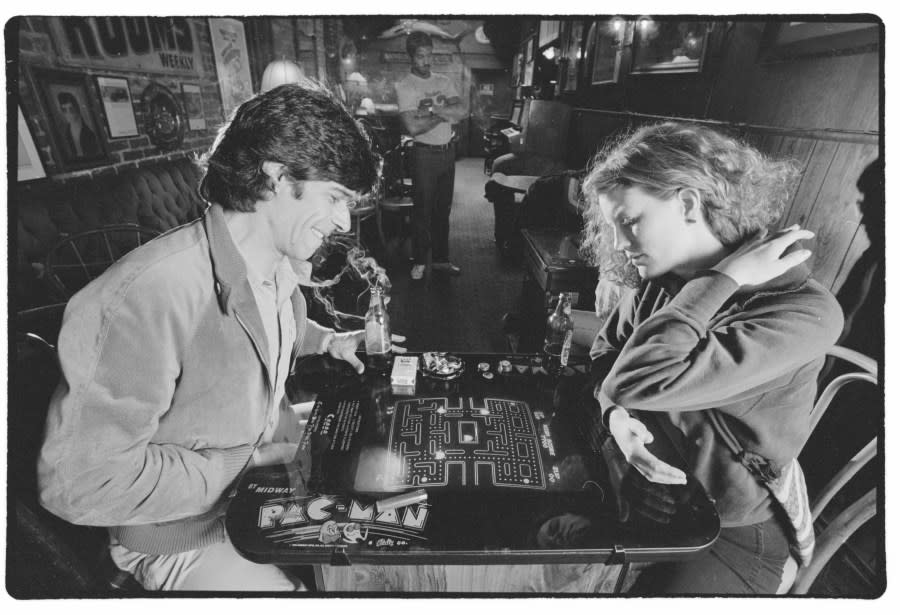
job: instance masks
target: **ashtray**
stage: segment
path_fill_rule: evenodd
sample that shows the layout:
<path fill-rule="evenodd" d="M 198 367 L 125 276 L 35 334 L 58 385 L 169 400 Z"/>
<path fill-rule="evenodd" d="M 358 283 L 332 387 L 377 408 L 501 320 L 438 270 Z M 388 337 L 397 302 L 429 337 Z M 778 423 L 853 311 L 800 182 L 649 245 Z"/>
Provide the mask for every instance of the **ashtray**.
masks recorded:
<path fill-rule="evenodd" d="M 445 380 L 452 380 L 462 375 L 464 368 L 464 364 L 463 360 L 453 355 L 443 352 L 427 352 L 422 354 L 422 362 L 420 370 L 424 376 Z"/>

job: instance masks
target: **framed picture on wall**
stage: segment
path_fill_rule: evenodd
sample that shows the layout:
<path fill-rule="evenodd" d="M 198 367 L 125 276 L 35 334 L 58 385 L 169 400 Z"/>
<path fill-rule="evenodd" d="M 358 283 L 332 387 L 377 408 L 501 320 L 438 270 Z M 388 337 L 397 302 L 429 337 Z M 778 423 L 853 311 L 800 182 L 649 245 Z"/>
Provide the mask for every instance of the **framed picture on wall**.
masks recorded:
<path fill-rule="evenodd" d="M 144 120 L 144 129 L 153 144 L 164 150 L 173 150 L 180 146 L 183 142 L 186 125 L 183 112 L 174 94 L 165 86 L 156 82 L 151 82 L 144 90 L 141 96 Z"/>
<path fill-rule="evenodd" d="M 104 110 L 108 135 L 111 139 L 138 136 L 138 131 L 129 84 L 126 78 L 98 76 L 96 80 Z"/>
<path fill-rule="evenodd" d="M 522 67 L 522 52 L 517 52 L 513 58 L 512 73 L 512 78 L 511 83 L 513 87 L 519 86 L 521 81 Z"/>
<path fill-rule="evenodd" d="M 225 117 L 229 117 L 234 109 L 253 95 L 253 91 L 244 26 L 240 20 L 229 18 L 210 18 L 208 22 L 215 59 L 219 85 Z"/>
<path fill-rule="evenodd" d="M 34 84 L 40 95 L 43 111 L 50 129 L 54 157 L 64 172 L 97 166 L 109 161 L 104 140 L 101 136 L 102 127 L 100 122 L 94 93 L 91 89 L 88 76 L 80 73 L 33 67 L 31 71 Z"/>
<path fill-rule="evenodd" d="M 769 63 L 816 57 L 822 57 L 879 51 L 879 24 L 871 22 L 832 21 L 826 22 L 772 22 L 766 25 L 760 43 L 759 61 Z"/>
<path fill-rule="evenodd" d="M 522 72 L 520 81 L 520 85 L 527 87 L 532 85 L 534 69 L 534 62 L 536 38 L 533 34 L 523 43 L 522 50 Z"/>
<path fill-rule="evenodd" d="M 17 161 L 17 181 L 24 181 L 42 178 L 46 175 L 37 150 L 32 137 L 31 132 L 20 107 L 18 107 L 18 128 L 17 132 L 18 136 Z"/>
<path fill-rule="evenodd" d="M 711 26 L 710 22 L 694 21 L 659 20 L 648 17 L 642 17 L 632 24 L 632 74 L 677 73 L 701 72 L 707 45 L 709 30 Z"/>
<path fill-rule="evenodd" d="M 560 30 L 560 20 L 543 20 L 540 22 L 538 44 L 539 48 L 542 48 L 559 38 Z"/>
<path fill-rule="evenodd" d="M 591 85 L 618 83 L 623 52 L 626 27 L 626 23 L 622 18 L 615 18 L 597 22 L 592 25 L 591 48 L 591 64 L 590 81 Z"/>
<path fill-rule="evenodd" d="M 522 81 L 521 85 L 526 87 L 532 85 L 534 72 L 534 60 L 525 63 L 523 71 Z"/>
<path fill-rule="evenodd" d="M 563 52 L 565 60 L 564 71 L 564 82 L 563 91 L 569 92 L 577 90 L 578 86 L 578 81 L 579 69 L 582 63 L 583 53 L 583 39 L 585 22 L 581 20 L 576 20 L 568 23 L 564 33 L 563 48 Z"/>
<path fill-rule="evenodd" d="M 188 126 L 189 130 L 203 130 L 207 127 L 203 109 L 201 87 L 196 84 L 189 84 L 185 83 L 181 85 L 184 106 L 188 121 Z"/>

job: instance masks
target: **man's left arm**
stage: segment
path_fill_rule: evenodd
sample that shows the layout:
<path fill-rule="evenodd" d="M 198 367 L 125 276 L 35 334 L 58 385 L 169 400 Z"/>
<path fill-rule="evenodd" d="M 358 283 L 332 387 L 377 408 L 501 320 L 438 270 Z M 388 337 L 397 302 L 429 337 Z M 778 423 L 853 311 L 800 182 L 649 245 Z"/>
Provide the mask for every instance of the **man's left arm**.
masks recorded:
<path fill-rule="evenodd" d="M 468 111 L 459 96 L 447 97 L 443 106 L 434 108 L 434 113 L 443 119 L 452 123 L 458 122 L 468 117 Z"/>
<path fill-rule="evenodd" d="M 435 106 L 434 113 L 443 119 L 452 123 L 456 123 L 468 117 L 468 108 L 463 102 L 453 81 L 445 77 L 443 89 L 444 100 L 444 104 L 440 106 Z"/>

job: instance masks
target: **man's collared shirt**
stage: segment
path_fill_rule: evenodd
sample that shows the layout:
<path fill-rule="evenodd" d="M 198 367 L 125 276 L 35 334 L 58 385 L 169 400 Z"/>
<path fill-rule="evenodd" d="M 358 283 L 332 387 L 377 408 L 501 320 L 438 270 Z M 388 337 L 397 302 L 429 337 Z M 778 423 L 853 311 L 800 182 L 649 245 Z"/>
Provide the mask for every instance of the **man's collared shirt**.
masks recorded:
<path fill-rule="evenodd" d="M 272 406 L 267 409 L 268 423 L 261 442 L 270 442 L 278 420 L 278 409 L 285 390 L 285 382 L 290 369 L 291 352 L 296 339 L 297 329 L 290 298 L 300 280 L 285 257 L 276 268 L 274 280 L 265 280 L 248 267 L 247 276 L 257 304 L 267 337 L 269 353 L 267 358 L 270 374 L 274 387 Z"/>

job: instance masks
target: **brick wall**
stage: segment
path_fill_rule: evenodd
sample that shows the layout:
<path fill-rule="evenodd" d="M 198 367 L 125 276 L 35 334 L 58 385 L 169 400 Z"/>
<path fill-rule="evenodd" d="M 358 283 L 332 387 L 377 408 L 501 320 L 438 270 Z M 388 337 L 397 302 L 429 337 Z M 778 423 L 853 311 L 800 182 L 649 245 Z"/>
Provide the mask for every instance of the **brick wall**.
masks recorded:
<path fill-rule="evenodd" d="M 188 18 L 202 59 L 198 75 L 168 75 L 157 72 L 142 72 L 111 67 L 110 69 L 66 66 L 61 62 L 52 40 L 49 19 L 40 15 L 17 19 L 19 48 L 18 98 L 48 178 L 55 182 L 65 182 L 71 179 L 104 175 L 139 166 L 162 159 L 173 159 L 205 151 L 213 142 L 217 129 L 225 121 L 219 89 L 214 56 L 206 18 Z M 51 119 L 45 116 L 29 72 L 32 67 L 52 68 L 89 76 L 98 75 L 128 78 L 139 136 L 113 139 L 108 138 L 102 113 L 94 113 L 94 120 L 98 125 L 100 138 L 104 140 L 110 161 L 88 169 L 66 172 L 55 151 L 49 132 Z M 181 83 L 199 84 L 201 90 L 206 128 L 202 130 L 192 130 L 186 125 L 183 142 L 175 150 L 164 150 L 151 143 L 144 126 L 144 113 L 141 97 L 145 89 L 153 81 L 166 87 L 181 101 Z M 92 83 L 87 92 L 97 110 L 103 109 L 99 93 Z"/>

